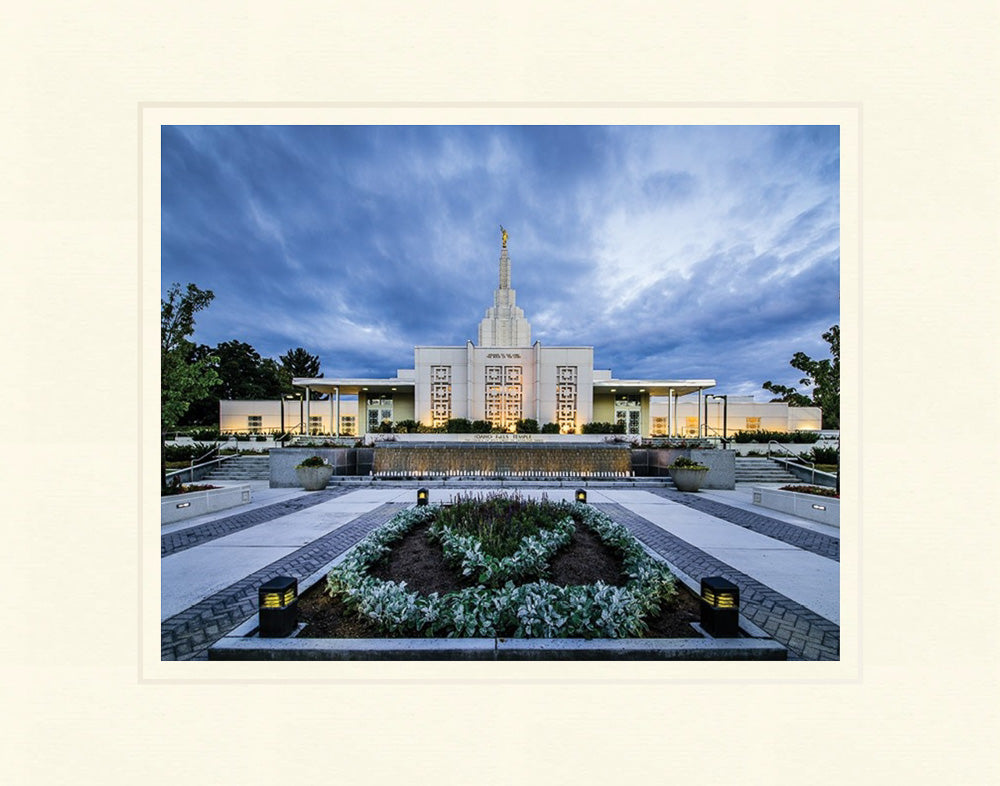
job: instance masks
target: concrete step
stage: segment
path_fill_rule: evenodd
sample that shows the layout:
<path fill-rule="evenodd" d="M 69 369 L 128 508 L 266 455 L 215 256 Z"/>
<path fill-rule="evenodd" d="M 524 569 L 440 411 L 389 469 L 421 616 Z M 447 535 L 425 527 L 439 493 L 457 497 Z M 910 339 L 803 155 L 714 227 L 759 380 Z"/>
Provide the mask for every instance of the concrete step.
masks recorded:
<path fill-rule="evenodd" d="M 205 479 L 209 480 L 268 480 L 270 476 L 269 457 L 247 456 L 238 456 L 227 460 L 209 472 Z"/>

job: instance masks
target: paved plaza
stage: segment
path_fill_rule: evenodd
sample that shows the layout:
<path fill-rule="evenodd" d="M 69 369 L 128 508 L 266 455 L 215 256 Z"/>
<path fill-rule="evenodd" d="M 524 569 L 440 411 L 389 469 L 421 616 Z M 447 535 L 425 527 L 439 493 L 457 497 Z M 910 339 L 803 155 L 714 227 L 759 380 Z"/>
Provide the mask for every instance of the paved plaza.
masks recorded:
<path fill-rule="evenodd" d="M 662 487 L 635 488 L 624 484 L 620 487 L 588 487 L 588 502 L 630 529 L 648 549 L 662 557 L 678 575 L 697 585 L 702 577 L 720 575 L 736 583 L 741 589 L 741 614 L 789 649 L 789 659 L 836 660 L 839 656 L 839 529 L 751 504 L 751 486 L 689 494 Z M 266 482 L 254 481 L 252 504 L 161 527 L 161 659 L 166 660 L 206 659 L 208 646 L 257 613 L 257 587 L 277 575 L 290 575 L 302 581 L 327 567 L 358 541 L 401 510 L 415 504 L 416 486 L 362 485 L 332 486 L 320 492 L 269 488 Z M 527 496 L 572 501 L 573 487 L 533 487 L 527 484 L 504 488 Z M 431 502 L 443 502 L 458 494 L 497 491 L 489 487 L 431 487 Z"/>

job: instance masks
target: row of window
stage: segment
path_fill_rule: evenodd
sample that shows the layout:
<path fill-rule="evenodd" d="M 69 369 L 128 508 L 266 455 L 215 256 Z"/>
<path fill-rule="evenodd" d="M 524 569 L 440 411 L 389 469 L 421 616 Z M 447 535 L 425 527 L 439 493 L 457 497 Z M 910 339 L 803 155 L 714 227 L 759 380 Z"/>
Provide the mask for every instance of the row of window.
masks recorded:
<path fill-rule="evenodd" d="M 357 424 L 355 415 L 342 415 L 340 419 L 341 426 L 340 433 L 346 435 L 356 435 Z M 255 434 L 263 432 L 263 416 L 259 415 L 247 415 L 247 431 Z M 309 415 L 308 433 L 313 435 L 325 433 L 323 429 L 323 417 L 318 415 Z"/>
<path fill-rule="evenodd" d="M 668 432 L 668 418 L 664 416 L 657 416 L 652 418 L 652 436 L 666 436 Z M 687 416 L 684 420 L 684 426 L 682 430 L 682 436 L 698 436 L 698 420 L 697 416 Z M 757 417 L 745 417 L 744 431 L 761 431 L 761 419 L 758 415 Z M 739 430 L 735 423 L 731 422 L 730 427 L 736 430 Z"/>

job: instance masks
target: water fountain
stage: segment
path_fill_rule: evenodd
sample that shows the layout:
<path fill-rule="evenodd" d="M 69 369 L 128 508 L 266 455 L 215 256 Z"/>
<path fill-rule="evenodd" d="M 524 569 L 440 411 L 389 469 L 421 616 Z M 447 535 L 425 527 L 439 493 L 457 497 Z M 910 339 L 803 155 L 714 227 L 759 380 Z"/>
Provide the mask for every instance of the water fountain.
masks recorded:
<path fill-rule="evenodd" d="M 629 445 L 617 443 L 578 443 L 570 444 L 542 443 L 506 444 L 387 442 L 377 444 L 374 453 L 373 475 L 384 478 L 450 477 L 501 478 L 505 477 L 546 478 L 587 477 L 618 478 L 632 476 Z"/>

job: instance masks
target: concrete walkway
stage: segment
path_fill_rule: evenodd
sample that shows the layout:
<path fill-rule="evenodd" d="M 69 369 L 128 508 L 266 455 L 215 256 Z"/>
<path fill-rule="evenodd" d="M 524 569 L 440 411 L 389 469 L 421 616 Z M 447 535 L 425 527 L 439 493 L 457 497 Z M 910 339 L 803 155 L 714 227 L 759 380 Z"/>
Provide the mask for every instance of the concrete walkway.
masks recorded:
<path fill-rule="evenodd" d="M 161 657 L 165 660 L 203 658 L 209 645 L 257 612 L 257 587 L 275 575 L 293 575 L 302 581 L 328 565 L 375 528 L 415 501 L 416 491 L 411 486 L 333 486 L 321 492 L 268 488 L 266 482 L 254 481 L 251 504 L 162 527 L 161 534 Z M 724 575 L 741 588 L 741 613 L 789 649 L 789 658 L 835 659 L 839 657 L 839 530 L 753 505 L 750 485 L 731 491 L 686 494 L 669 489 L 588 488 L 588 502 L 628 527 L 680 575 L 696 585 L 704 575 Z M 533 488 L 528 484 L 503 490 L 537 498 L 573 500 L 573 488 Z M 458 494 L 494 492 L 487 486 L 474 489 L 462 488 L 431 488 L 431 502 L 444 502 Z"/>

